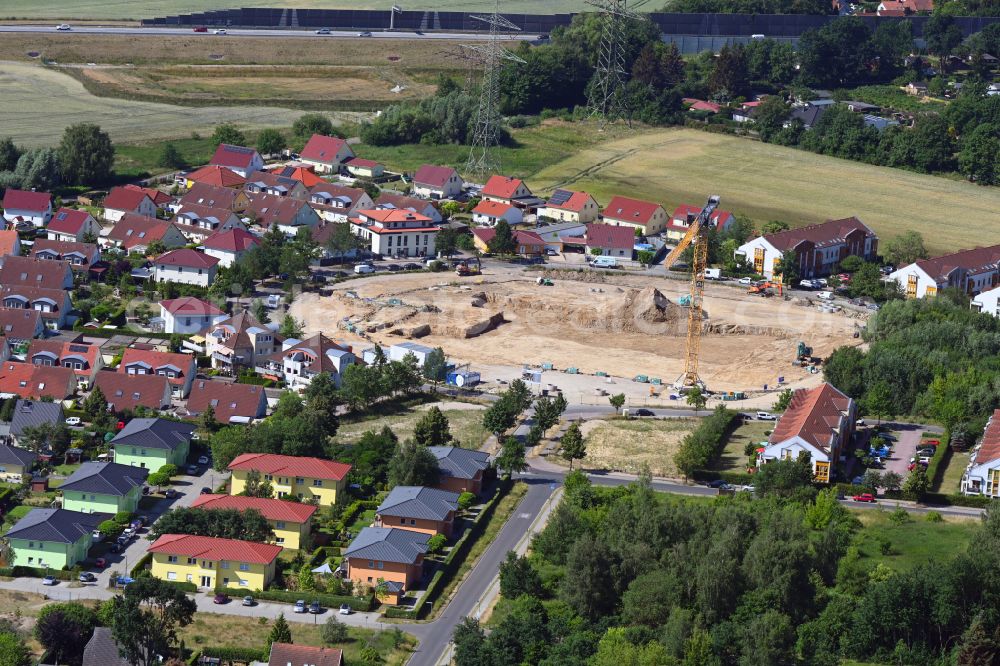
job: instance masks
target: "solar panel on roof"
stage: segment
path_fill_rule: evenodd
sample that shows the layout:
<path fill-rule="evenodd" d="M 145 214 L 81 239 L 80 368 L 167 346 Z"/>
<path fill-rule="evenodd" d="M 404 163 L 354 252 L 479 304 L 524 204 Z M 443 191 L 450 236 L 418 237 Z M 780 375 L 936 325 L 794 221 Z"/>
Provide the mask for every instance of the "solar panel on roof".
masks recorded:
<path fill-rule="evenodd" d="M 571 198 L 573 193 L 567 190 L 559 189 L 555 190 L 550 198 L 548 203 L 554 205 L 562 205 Z"/>
<path fill-rule="evenodd" d="M 62 220 L 66 219 L 67 215 L 67 213 L 66 212 L 62 212 L 58 214 L 57 217 L 58 220 Z"/>
<path fill-rule="evenodd" d="M 70 345 L 68 349 L 72 352 L 81 352 L 85 353 L 89 351 L 89 346 L 83 345 Z"/>

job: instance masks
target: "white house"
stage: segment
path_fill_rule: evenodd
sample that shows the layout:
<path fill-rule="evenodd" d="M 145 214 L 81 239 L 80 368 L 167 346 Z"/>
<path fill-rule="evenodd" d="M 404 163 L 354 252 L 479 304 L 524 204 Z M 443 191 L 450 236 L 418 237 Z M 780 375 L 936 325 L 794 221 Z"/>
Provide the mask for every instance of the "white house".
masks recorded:
<path fill-rule="evenodd" d="M 187 204 L 175 217 L 174 223 L 184 234 L 194 242 L 198 242 L 214 234 L 232 229 L 247 229 L 245 225 L 236 213 L 227 208 L 217 208 Z"/>
<path fill-rule="evenodd" d="M 435 238 L 439 230 L 427 217 L 408 210 L 388 209 L 359 210 L 358 216 L 350 221 L 352 233 L 370 242 L 371 252 L 385 256 L 411 257 L 424 256 L 435 257 Z"/>
<path fill-rule="evenodd" d="M 192 297 L 181 297 L 160 302 L 160 315 L 164 322 L 164 332 L 170 334 L 174 333 L 193 334 L 226 320 L 229 316 L 216 306 L 206 301 Z"/>
<path fill-rule="evenodd" d="M 157 283 L 165 281 L 207 287 L 211 285 L 217 272 L 218 258 L 190 249 L 182 248 L 170 251 L 158 257 L 153 261 L 154 279 Z"/>
<path fill-rule="evenodd" d="M 484 199 L 472 211 L 472 218 L 474 223 L 482 226 L 495 227 L 498 222 L 502 219 L 511 225 L 515 225 L 520 224 L 523 220 L 523 215 L 522 210 L 510 204 Z"/>
<path fill-rule="evenodd" d="M 852 451 L 851 446 L 857 414 L 856 402 L 826 382 L 812 389 L 799 389 L 795 391 L 788 408 L 779 418 L 763 450 L 758 452 L 757 465 L 761 466 L 775 460 L 796 460 L 803 451 L 810 456 L 815 481 L 828 484 L 834 476 L 835 466 L 844 454 Z"/>
<path fill-rule="evenodd" d="M 45 226 L 51 218 L 52 212 L 51 194 L 44 192 L 26 191 L 8 188 L 5 192 L 3 199 L 3 217 L 9 224 L 16 225 L 20 222 L 29 223 L 38 228 Z"/>
<path fill-rule="evenodd" d="M 996 317 L 1000 315 L 1000 287 L 997 287 L 981 292 L 972 298 L 970 306 L 973 310 L 990 314 Z"/>
<path fill-rule="evenodd" d="M 53 215 L 46 229 L 49 240 L 72 242 L 82 242 L 87 235 L 91 235 L 96 239 L 102 229 L 90 213 L 84 210 L 61 208 Z"/>
<path fill-rule="evenodd" d="M 696 206 L 684 204 L 677 207 L 674 212 L 666 230 L 667 238 L 671 240 L 681 240 L 687 233 L 692 223 L 700 214 L 702 209 Z M 709 218 L 710 226 L 719 231 L 725 231 L 731 228 L 736 218 L 730 211 L 715 210 Z"/>
<path fill-rule="evenodd" d="M 420 167 L 413 176 L 413 195 L 431 199 L 449 199 L 461 194 L 463 187 L 463 180 L 454 168 L 424 164 Z"/>
<path fill-rule="evenodd" d="M 736 257 L 746 259 L 757 273 L 772 279 L 780 270 L 780 264 L 784 251 L 795 252 L 800 277 L 806 278 L 819 277 L 839 271 L 840 262 L 848 256 L 857 256 L 866 261 L 875 261 L 877 254 L 878 238 L 874 231 L 855 217 L 838 220 L 832 220 L 819 224 L 788 230 L 751 239 L 735 250 Z"/>
<path fill-rule="evenodd" d="M 119 222 L 127 212 L 143 216 L 150 217 L 156 217 L 157 205 L 143 190 L 124 187 L 113 187 L 105 198 L 103 204 L 103 215 L 106 220 L 113 223 Z"/>
<path fill-rule="evenodd" d="M 1000 244 L 987 247 L 980 247 L 934 258 L 921 260 L 898 269 L 889 275 L 888 279 L 895 281 L 903 291 L 907 298 L 922 298 L 928 296 L 936 296 L 941 289 L 954 288 L 973 296 L 992 289 L 1000 284 Z"/>
<path fill-rule="evenodd" d="M 373 205 L 362 206 L 359 208 L 373 208 L 371 207 L 405 209 L 426 216 L 435 224 L 439 224 L 443 221 L 443 217 L 433 202 L 427 200 L 396 193 L 392 192 L 382 191 Z"/>
<path fill-rule="evenodd" d="M 329 183 L 320 183 L 310 188 L 308 200 L 309 204 L 322 220 L 329 222 L 345 222 L 359 210 L 372 208 L 376 207 L 371 198 L 363 189 L 346 187 Z"/>
<path fill-rule="evenodd" d="M 592 223 L 598 220 L 600 212 L 600 207 L 594 197 L 585 192 L 578 192 L 560 189 L 556 189 L 545 204 L 537 209 L 538 218 L 548 218 L 559 222 Z"/>
<path fill-rule="evenodd" d="M 972 452 L 969 463 L 963 475 L 960 486 L 960 491 L 967 495 L 982 495 L 995 498 L 1000 497 L 1000 410 L 995 410 L 989 420 L 979 443 Z"/>
<path fill-rule="evenodd" d="M 255 360 L 256 370 L 262 375 L 283 380 L 293 390 L 302 390 L 309 385 L 315 376 L 324 372 L 328 373 L 339 387 L 342 375 L 346 367 L 356 362 L 356 358 L 349 348 L 339 345 L 321 333 L 302 341 L 290 339 L 283 342 L 281 351 Z"/>
<path fill-rule="evenodd" d="M 207 238 L 202 245 L 202 249 L 206 254 L 219 260 L 219 265 L 223 267 L 230 267 L 244 256 L 252 249 L 259 245 L 259 239 L 255 236 L 242 228 L 236 228 L 217 233 Z"/>
<path fill-rule="evenodd" d="M 244 311 L 214 325 L 205 332 L 206 346 L 206 355 L 211 359 L 212 367 L 235 377 L 241 369 L 254 369 L 257 359 L 274 354 L 281 339 L 272 330 L 257 320 L 249 313 Z"/>
<path fill-rule="evenodd" d="M 316 173 L 338 173 L 344 162 L 354 156 L 354 152 L 344 139 L 316 134 L 313 134 L 300 153 L 300 161 L 313 166 Z"/>

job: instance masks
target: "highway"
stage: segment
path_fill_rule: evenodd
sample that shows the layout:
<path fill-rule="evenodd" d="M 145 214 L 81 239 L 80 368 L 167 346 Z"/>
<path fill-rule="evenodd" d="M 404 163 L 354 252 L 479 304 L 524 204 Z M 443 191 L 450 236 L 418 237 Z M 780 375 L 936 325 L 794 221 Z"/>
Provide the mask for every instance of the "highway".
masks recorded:
<path fill-rule="evenodd" d="M 360 38 L 361 30 L 332 30 L 330 35 L 317 35 L 314 29 L 289 29 L 285 30 L 225 28 L 226 32 L 225 36 L 212 34 L 216 27 L 209 27 L 207 32 L 194 32 L 191 27 L 121 27 L 80 25 L 71 27 L 71 31 L 56 31 L 57 22 L 48 24 L 30 25 L 0 25 L 0 33 L 30 33 L 122 35 L 144 37 L 167 36 L 188 36 L 210 38 L 312 38 L 316 39 L 353 38 Z M 370 36 L 366 38 L 385 40 L 414 39 L 476 41 L 489 39 L 489 33 L 429 32 L 419 35 L 411 31 L 371 31 Z M 511 34 L 504 39 L 523 41 L 535 41 L 539 39 L 539 34 Z"/>

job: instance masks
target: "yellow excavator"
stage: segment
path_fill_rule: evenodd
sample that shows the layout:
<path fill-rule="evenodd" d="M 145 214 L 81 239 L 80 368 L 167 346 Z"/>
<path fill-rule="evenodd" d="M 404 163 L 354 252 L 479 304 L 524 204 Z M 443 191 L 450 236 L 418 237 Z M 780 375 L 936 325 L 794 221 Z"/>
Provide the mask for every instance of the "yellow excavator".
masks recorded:
<path fill-rule="evenodd" d="M 665 269 L 669 270 L 687 248 L 692 246 L 691 278 L 690 283 L 686 353 L 684 371 L 674 384 L 675 388 L 681 389 L 696 386 L 704 389 L 704 383 L 700 378 L 698 372 L 698 363 L 702 330 L 704 285 L 708 254 L 708 230 L 710 226 L 710 219 L 720 202 L 719 195 L 712 195 L 700 213 L 692 220 L 686 234 L 672 251 L 665 257 L 663 264 Z"/>

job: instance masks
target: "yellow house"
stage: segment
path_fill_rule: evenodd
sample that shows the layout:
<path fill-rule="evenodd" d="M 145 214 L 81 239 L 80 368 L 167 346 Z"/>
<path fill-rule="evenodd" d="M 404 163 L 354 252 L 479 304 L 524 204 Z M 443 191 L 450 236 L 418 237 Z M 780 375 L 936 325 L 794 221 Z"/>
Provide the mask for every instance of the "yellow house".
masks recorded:
<path fill-rule="evenodd" d="M 275 535 L 275 543 L 285 549 L 296 550 L 308 546 L 308 538 L 310 534 L 312 517 L 318 509 L 313 504 L 305 504 L 277 499 L 213 494 L 204 494 L 197 497 L 191 508 L 210 510 L 234 509 L 239 511 L 256 510 L 267 520 Z"/>
<path fill-rule="evenodd" d="M 277 558 L 281 550 L 280 546 L 238 540 L 176 534 L 166 534 L 160 536 L 149 548 L 152 558 L 151 575 L 162 580 L 193 583 L 200 588 L 213 588 L 228 587 L 260 591 L 264 590 L 274 578 Z"/>
<path fill-rule="evenodd" d="M 20 482 L 23 476 L 30 473 L 38 456 L 34 453 L 28 450 L 4 445 L 0 447 L 0 480 L 14 482 Z"/>
<path fill-rule="evenodd" d="M 245 488 L 247 476 L 252 470 L 259 473 L 261 480 L 270 483 L 279 499 L 291 496 L 304 501 L 314 501 L 320 506 L 331 506 L 336 503 L 338 493 L 343 492 L 346 482 L 346 477 L 352 466 L 348 464 L 311 457 L 301 457 L 256 453 L 241 454 L 231 462 L 228 468 L 233 474 L 230 486 L 232 495 L 239 495 Z"/>

